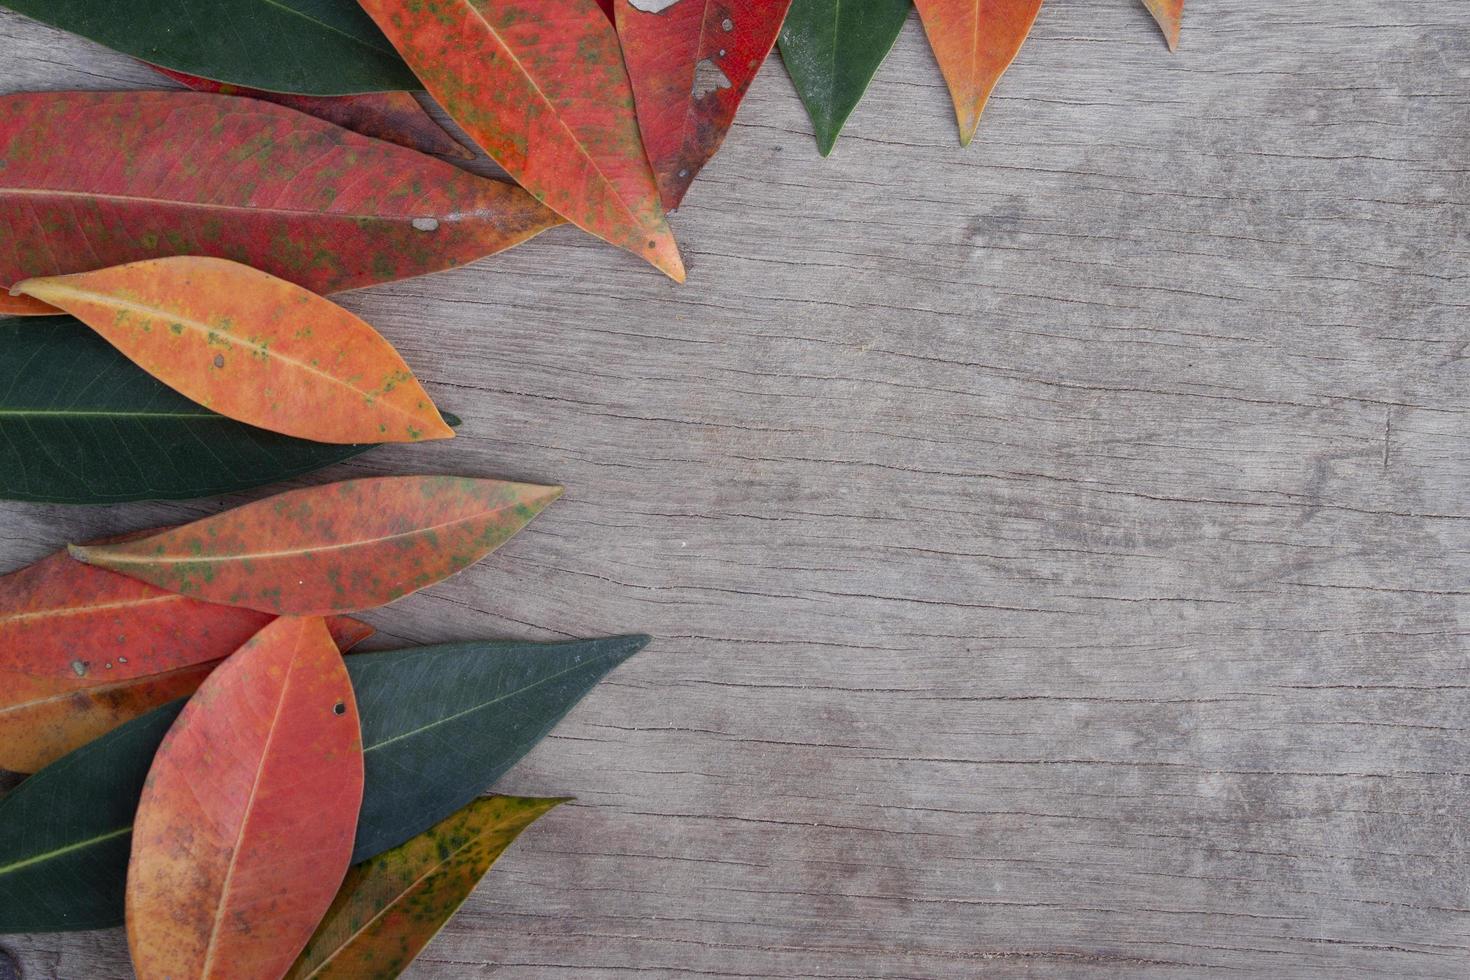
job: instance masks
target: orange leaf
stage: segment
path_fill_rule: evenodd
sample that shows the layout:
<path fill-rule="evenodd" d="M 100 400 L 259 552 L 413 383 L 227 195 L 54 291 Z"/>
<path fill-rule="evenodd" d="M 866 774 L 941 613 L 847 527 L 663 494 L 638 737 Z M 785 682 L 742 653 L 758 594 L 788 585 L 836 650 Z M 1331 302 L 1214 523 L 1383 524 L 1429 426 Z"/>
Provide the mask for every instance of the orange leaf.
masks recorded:
<path fill-rule="evenodd" d="M 102 569 L 78 563 L 62 552 L 0 578 L 0 768 L 31 773 L 130 719 L 195 690 L 219 662 L 271 621 L 268 613 L 195 601 Z M 373 633 L 371 626 L 343 617 L 334 617 L 328 624 L 336 644 L 345 651 Z"/>
<path fill-rule="evenodd" d="M 1144 0 L 1145 4 L 1163 31 L 1171 51 L 1177 50 L 1182 26 L 1184 0 Z"/>
<path fill-rule="evenodd" d="M 433 96 L 472 139 L 538 200 L 590 233 L 641 256 L 679 282 L 685 278 L 682 260 L 665 218 L 655 178 L 643 148 L 635 115 L 633 94 L 614 26 L 592 0 L 359 0 Z"/>
<path fill-rule="evenodd" d="M 318 616 L 380 606 L 460 571 L 503 543 L 561 494 L 563 488 L 442 476 L 366 478 L 291 491 L 150 537 L 101 547 L 72 546 L 71 553 L 78 560 L 108 568 L 179 594 L 281 614 Z"/>
<path fill-rule="evenodd" d="M 371 326 L 330 301 L 274 276 L 225 259 L 190 256 L 147 260 L 86 273 L 25 280 L 12 289 L 74 314 L 150 374 L 191 400 L 232 419 L 288 435 L 328 443 L 403 442 L 454 436 L 402 358 Z"/>
<path fill-rule="evenodd" d="M 126 915 L 130 950 L 139 980 L 280 977 L 289 969 L 330 904 L 349 866 L 365 776 L 359 721 L 348 672 L 321 619 L 282 618 L 272 622 L 217 669 L 183 709 L 153 761 L 135 818 L 126 894 Z"/>
<path fill-rule="evenodd" d="M 1015 58 L 1030 32 L 1043 0 L 915 0 L 922 22 L 951 94 L 956 112 L 962 147 L 970 143 L 994 87 Z"/>

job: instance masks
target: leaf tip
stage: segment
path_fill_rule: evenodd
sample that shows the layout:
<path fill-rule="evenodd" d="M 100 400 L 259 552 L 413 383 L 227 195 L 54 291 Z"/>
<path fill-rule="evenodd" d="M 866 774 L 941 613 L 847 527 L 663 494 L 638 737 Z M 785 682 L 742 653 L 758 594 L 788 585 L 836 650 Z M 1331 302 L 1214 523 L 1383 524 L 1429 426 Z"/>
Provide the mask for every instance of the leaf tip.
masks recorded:
<path fill-rule="evenodd" d="M 93 564 L 92 558 L 95 549 L 89 546 L 74 544 L 68 544 L 67 549 L 68 553 L 72 559 L 87 564 Z"/>

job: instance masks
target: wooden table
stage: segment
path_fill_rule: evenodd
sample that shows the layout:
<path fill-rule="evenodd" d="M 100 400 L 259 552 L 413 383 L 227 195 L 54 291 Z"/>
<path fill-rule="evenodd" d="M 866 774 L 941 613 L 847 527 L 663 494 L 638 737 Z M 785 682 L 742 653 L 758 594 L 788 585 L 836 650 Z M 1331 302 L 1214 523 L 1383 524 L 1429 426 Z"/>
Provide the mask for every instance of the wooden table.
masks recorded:
<path fill-rule="evenodd" d="M 446 471 L 563 482 L 569 494 L 530 529 L 474 570 L 372 616 L 391 645 L 494 636 L 551 638 L 646 630 L 658 640 L 596 690 L 499 788 L 578 797 L 518 842 L 411 973 L 415 978 L 1470 977 L 1469 762 L 1470 209 L 1470 4 L 1421 0 L 1192 0 L 1181 53 L 1172 57 L 1133 0 L 1052 0 L 968 151 L 957 148 L 951 110 L 917 22 L 911 24 L 829 160 L 817 157 L 804 113 L 778 61 L 763 72 L 726 147 L 674 219 L 692 271 L 684 288 L 569 227 L 461 271 L 351 294 L 345 301 L 394 341 L 464 428 L 454 444 L 377 451 L 326 476 Z M 3 14 L 0 65 L 5 89 L 157 86 L 150 72 L 93 45 Z M 0 568 L 20 566 L 73 539 L 213 513 L 233 500 L 81 509 L 0 503 Z M 122 932 L 2 938 L 28 980 L 130 977 Z"/>

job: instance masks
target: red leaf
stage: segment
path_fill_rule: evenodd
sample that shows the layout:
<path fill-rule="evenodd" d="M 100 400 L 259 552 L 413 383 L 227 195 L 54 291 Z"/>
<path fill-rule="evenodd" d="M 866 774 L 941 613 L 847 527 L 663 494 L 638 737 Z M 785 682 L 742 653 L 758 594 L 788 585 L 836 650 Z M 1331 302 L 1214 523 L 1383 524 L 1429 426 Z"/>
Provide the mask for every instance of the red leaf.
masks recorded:
<path fill-rule="evenodd" d="M 321 619 L 282 618 L 268 625 L 214 672 L 184 708 L 156 754 L 135 817 L 126 895 L 128 938 L 135 968 L 141 980 L 281 976 L 289 969 L 331 903 L 349 865 L 363 789 L 364 769 L 359 720 L 348 673 Z"/>
<path fill-rule="evenodd" d="M 697 173 L 718 150 L 753 79 L 774 46 L 791 1 L 784 0 L 615 0 L 616 23 L 636 99 L 637 115 L 644 145 L 654 169 L 665 208 L 677 208 Z"/>
<path fill-rule="evenodd" d="M 364 609 L 385 604 L 462 570 L 507 540 L 561 494 L 562 488 L 441 476 L 365 478 L 287 492 L 147 538 L 99 547 L 72 546 L 72 557 L 135 577 L 162 588 L 207 600 L 280 614 L 317 615 Z"/>
<path fill-rule="evenodd" d="M 65 276 L 23 280 L 13 288 L 75 315 L 143 369 L 184 396 L 230 418 L 278 433 L 333 444 L 415 441 L 452 438 L 454 434 L 397 351 L 368 324 L 341 307 L 298 286 L 244 265 L 217 258 L 181 256 L 145 261 Z"/>
<path fill-rule="evenodd" d="M 614 20 L 614 0 L 597 0 L 598 4 L 603 10 L 610 21 Z"/>
<path fill-rule="evenodd" d="M 356 134 L 272 103 L 191 92 L 60 92 L 0 96 L 0 282 L 1 289 L 29 277 L 88 271 L 147 258 L 191 254 L 239 260 L 319 293 L 329 293 L 455 267 L 517 244 L 561 221 L 519 188 L 463 172 L 448 163 Z M 0 296 L 0 313 L 55 313 L 38 300 Z"/>
<path fill-rule="evenodd" d="M 72 750 L 156 706 L 191 693 L 217 664 L 272 620 L 270 614 L 189 599 L 115 573 L 76 562 L 63 551 L 0 578 L 0 768 L 32 773 Z M 344 652 L 373 633 L 371 627 L 343 616 L 328 621 L 335 642 Z M 129 541 L 154 532 L 125 536 Z"/>
<path fill-rule="evenodd" d="M 1144 0 L 1145 4 L 1163 31 L 1171 51 L 1177 50 L 1180 37 L 1184 4 L 1185 0 Z"/>
<path fill-rule="evenodd" d="M 915 0 L 929 40 L 951 93 L 958 120 L 961 146 L 970 144 L 992 90 L 1014 59 L 1029 34 L 1043 0 Z"/>
<path fill-rule="evenodd" d="M 457 141 L 436 122 L 410 92 L 400 91 L 339 96 L 310 96 L 264 91 L 211 80 L 150 64 L 153 70 L 195 91 L 253 98 L 285 106 L 361 134 L 400 145 L 425 153 L 463 160 L 473 159 L 475 154 Z"/>
<path fill-rule="evenodd" d="M 677 281 L 684 281 L 684 267 L 660 204 L 658 188 L 641 143 L 631 89 L 615 29 L 592 0 L 359 0 L 437 101 L 464 130 L 521 185 L 554 210 L 588 232 L 643 257 Z"/>

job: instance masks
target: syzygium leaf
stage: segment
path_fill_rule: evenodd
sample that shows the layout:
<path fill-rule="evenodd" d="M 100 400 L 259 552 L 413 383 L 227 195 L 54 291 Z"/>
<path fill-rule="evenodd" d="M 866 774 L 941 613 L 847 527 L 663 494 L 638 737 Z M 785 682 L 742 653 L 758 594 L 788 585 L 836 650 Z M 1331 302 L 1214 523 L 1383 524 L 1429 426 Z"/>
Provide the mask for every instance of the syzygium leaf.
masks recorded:
<path fill-rule="evenodd" d="M 458 142 L 430 116 L 412 93 L 404 91 L 388 91 L 336 96 L 310 96 L 266 91 L 208 79 L 155 65 L 150 65 L 155 71 L 195 91 L 252 98 L 272 102 L 321 119 L 355 132 L 429 154 L 464 160 L 473 159 L 474 153 Z"/>
<path fill-rule="evenodd" d="M 1185 0 L 1144 0 L 1145 4 L 1161 28 L 1171 51 L 1177 50 L 1181 31 L 1183 10 Z"/>
<path fill-rule="evenodd" d="M 76 562 L 63 551 L 0 578 L 0 769 L 31 773 L 132 718 L 194 691 L 219 663 L 272 620 L 270 614 L 189 599 L 106 570 Z M 344 652 L 372 634 L 371 627 L 343 616 L 327 621 L 334 641 Z"/>
<path fill-rule="evenodd" d="M 148 373 L 191 400 L 235 420 L 286 435 L 327 443 L 409 442 L 453 437 L 453 433 L 398 352 L 372 327 L 342 307 L 299 286 L 239 263 L 217 258 L 182 256 L 147 260 L 83 273 L 23 280 L 13 290 L 75 315 Z"/>
<path fill-rule="evenodd" d="M 793 0 L 779 39 L 783 60 L 809 113 L 821 155 L 829 155 L 842 128 L 902 30 L 910 8 L 910 0 Z"/>
<path fill-rule="evenodd" d="M 640 139 L 633 96 L 615 29 L 593 0 L 359 0 L 437 100 L 470 137 L 526 189 L 559 214 L 593 234 L 640 256 L 680 282 L 685 269 L 663 212 L 656 183 Z"/>
<path fill-rule="evenodd" d="M 993 88 L 1014 59 L 1030 32 L 1043 0 L 914 0 L 930 43 L 950 91 L 959 126 L 961 146 L 970 144 Z"/>
<path fill-rule="evenodd" d="M 156 753 L 135 816 L 126 890 L 126 920 L 131 957 L 139 980 L 213 980 L 278 977 L 288 970 L 330 905 L 348 868 L 363 789 L 362 741 L 352 683 L 322 619 L 286 617 L 271 622 L 215 670 L 186 705 Z"/>
<path fill-rule="evenodd" d="M 616 0 L 615 14 L 626 65 L 632 83 L 643 142 L 656 176 L 665 209 L 677 208 L 698 172 L 719 148 L 752 81 L 773 48 L 791 0 Z"/>
<path fill-rule="evenodd" d="M 417 88 L 416 81 L 388 44 L 352 0 L 2 0 L 4 6 L 148 62 L 213 79 L 273 91 L 328 95 Z"/>
<path fill-rule="evenodd" d="M 158 381 L 73 317 L 0 319 L 0 498 L 39 502 L 95 504 L 147 499 L 182 499 L 230 493 L 285 480 L 360 454 L 373 446 L 322 443 L 289 437 L 237 422 L 192 402 Z M 444 415 L 452 427 L 460 420 Z"/>
<path fill-rule="evenodd" d="M 408 476 L 361 479 L 289 491 L 154 536 L 111 545 L 71 547 L 72 557 L 142 580 L 163 589 L 208 601 L 251 608 L 275 614 L 326 615 L 381 606 L 462 570 L 510 538 L 562 492 L 560 487 L 443 476 Z"/>
<path fill-rule="evenodd" d="M 605 674 L 646 645 L 648 637 L 633 636 L 554 644 L 466 643 L 354 655 L 347 662 L 362 719 L 366 779 L 354 861 L 366 860 L 421 833 L 483 792 L 541 739 Z M 153 754 L 184 703 L 179 700 L 133 720 L 43 769 L 0 800 L 0 933 L 104 928 L 123 924 L 124 886 L 134 812 Z"/>
<path fill-rule="evenodd" d="M 350 870 L 329 910 L 285 980 L 389 980 L 400 975 L 465 901 L 494 862 L 526 827 L 566 799 L 495 796 L 476 800 L 422 834 Z"/>
<path fill-rule="evenodd" d="M 0 313 L 55 313 L 34 299 L 5 297 L 2 291 L 24 278 L 87 271 L 142 259 L 176 255 L 210 255 L 244 262 L 321 294 L 452 268 L 520 243 L 562 220 L 518 187 L 463 172 L 446 162 L 354 133 L 277 104 L 222 95 L 176 92 L 55 92 L 0 95 L 0 291 Z"/>

